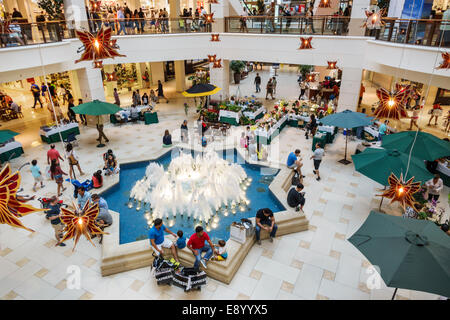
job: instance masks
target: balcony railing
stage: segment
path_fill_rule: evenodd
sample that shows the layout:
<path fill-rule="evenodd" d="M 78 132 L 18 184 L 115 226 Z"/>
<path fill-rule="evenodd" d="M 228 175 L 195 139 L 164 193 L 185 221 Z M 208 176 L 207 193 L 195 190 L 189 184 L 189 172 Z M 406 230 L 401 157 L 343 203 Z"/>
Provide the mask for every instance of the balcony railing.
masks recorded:
<path fill-rule="evenodd" d="M 270 16 L 248 16 L 244 18 L 237 16 L 225 18 L 225 32 L 258 33 L 281 34 L 294 34 L 317 35 L 346 35 L 348 31 L 348 25 L 351 17 L 335 16 L 315 16 L 311 18 L 300 16 L 294 16 L 288 17 L 282 16 L 278 17 Z"/>
<path fill-rule="evenodd" d="M 377 30 L 366 30 L 366 35 L 373 36 L 378 40 L 415 45 L 446 47 L 450 47 L 450 20 L 418 19 L 413 20 L 389 18 L 384 18 L 385 25 Z"/>
<path fill-rule="evenodd" d="M 36 23 L 24 23 L 12 22 L 8 25 L 0 23 L 0 47 L 11 47 L 36 44 L 62 41 L 64 39 L 74 38 L 75 36 L 74 30 L 67 27 L 66 21 L 48 21 L 50 22 Z"/>

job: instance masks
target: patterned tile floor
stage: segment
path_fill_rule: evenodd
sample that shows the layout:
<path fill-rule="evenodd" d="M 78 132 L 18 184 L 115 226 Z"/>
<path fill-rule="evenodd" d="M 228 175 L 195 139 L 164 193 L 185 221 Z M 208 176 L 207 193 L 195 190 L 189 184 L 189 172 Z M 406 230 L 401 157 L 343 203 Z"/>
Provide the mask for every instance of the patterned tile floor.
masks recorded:
<path fill-rule="evenodd" d="M 346 239 L 356 231 L 366 218 L 372 208 L 378 207 L 379 199 L 375 195 L 380 185 L 354 171 L 353 165 L 344 166 L 336 161 L 343 157 L 344 147 L 343 135 L 339 135 L 333 144 L 327 146 L 321 169 L 322 180 L 317 183 L 312 173 L 311 140 L 306 140 L 303 131 L 293 128 L 286 128 L 269 148 L 270 159 L 273 165 L 284 162 L 289 152 L 296 148 L 301 149 L 304 162 L 306 201 L 304 210 L 310 222 L 310 230 L 275 238 L 273 244 L 264 240 L 261 246 L 255 245 L 250 251 L 232 282 L 228 285 L 210 279 L 203 291 L 186 293 L 176 287 L 158 287 L 147 268 L 140 269 L 106 277 L 100 275 L 101 248 L 96 240 L 96 248 L 82 238 L 73 253 L 71 243 L 66 247 L 56 247 L 52 228 L 42 213 L 32 214 L 22 219 L 25 224 L 34 229 L 35 233 L 0 225 L 0 298 L 5 299 L 245 299 L 390 299 L 394 289 L 386 287 L 382 280 L 378 289 L 368 289 L 367 284 L 373 282 L 370 263 Z M 160 150 L 163 131 L 168 128 L 176 139 L 179 135 L 176 130 L 185 117 L 180 98 L 166 104 L 158 104 L 160 124 L 146 126 L 142 124 L 126 125 L 119 127 L 108 125 L 104 130 L 111 140 L 107 147 L 114 150 L 120 160 L 148 157 Z M 91 173 L 101 166 L 101 156 L 105 149 L 96 149 L 96 129 L 82 126 L 77 151 L 80 156 L 80 164 L 85 172 Z M 11 161 L 12 168 L 16 169 L 26 162 L 36 158 L 43 169 L 46 165 L 46 152 L 48 145 L 39 143 L 37 132 L 40 123 L 30 121 L 25 123 L 30 133 L 24 156 Z M 399 289 L 397 299 L 437 299 L 436 295 L 415 291 Z M 22 170 L 24 194 L 32 194 L 32 178 L 26 167 Z M 36 191 L 37 196 L 51 196 L 57 191 L 54 181 L 46 181 L 44 189 Z M 81 282 L 78 288 L 73 288 L 73 265 L 81 271 Z M 237 144 L 242 128 L 234 128 L 227 145 Z M 191 110 L 188 117 L 190 131 L 192 135 L 196 114 Z M 399 214 L 398 206 L 382 207 L 391 214 Z M 71 200 L 72 187 L 63 194 L 66 202 Z M 282 73 L 280 79 L 292 80 L 295 74 Z M 349 144 L 349 154 L 353 153 L 357 142 L 352 140 Z M 241 86 L 242 91 L 251 92 L 249 81 Z M 450 189 L 445 188 L 441 199 L 445 199 Z M 449 212 L 448 203 L 444 202 L 443 207 Z M 62 146 L 58 143 L 57 148 L 62 152 Z"/>

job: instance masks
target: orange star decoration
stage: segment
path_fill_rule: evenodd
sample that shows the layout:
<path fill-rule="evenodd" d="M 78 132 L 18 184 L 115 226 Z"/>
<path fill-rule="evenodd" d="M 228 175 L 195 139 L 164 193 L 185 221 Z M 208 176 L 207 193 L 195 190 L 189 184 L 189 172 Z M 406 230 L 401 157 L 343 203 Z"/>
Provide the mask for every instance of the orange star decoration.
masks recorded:
<path fill-rule="evenodd" d="M 113 73 L 105 73 L 106 81 L 110 82 L 113 81 L 117 81 L 117 76 L 115 72 L 111 72 Z"/>
<path fill-rule="evenodd" d="M 306 82 L 314 82 L 315 80 L 315 75 L 311 74 L 307 74 L 306 77 Z"/>
<path fill-rule="evenodd" d="M 7 224 L 13 227 L 22 228 L 31 232 L 35 231 L 26 227 L 25 227 L 18 218 L 30 214 L 30 213 L 43 211 L 46 209 L 37 209 L 30 205 L 25 204 L 21 201 L 17 199 L 17 191 L 20 186 L 21 179 L 19 170 L 12 174 L 9 164 L 7 164 L 0 173 L 0 224 Z"/>
<path fill-rule="evenodd" d="M 299 50 L 308 49 L 313 49 L 311 42 L 312 41 L 312 37 L 304 38 L 305 37 L 300 37 L 301 43 Z"/>
<path fill-rule="evenodd" d="M 336 65 L 337 65 L 337 61 L 327 61 L 328 66 L 327 69 L 338 69 Z"/>
<path fill-rule="evenodd" d="M 321 0 L 319 4 L 319 8 L 330 8 L 331 6 L 331 1 L 329 0 Z"/>
<path fill-rule="evenodd" d="M 211 14 L 204 14 L 203 17 L 205 21 L 206 24 L 210 24 L 214 22 L 215 22 L 213 18 L 214 13 L 209 13 Z"/>
<path fill-rule="evenodd" d="M 414 206 L 416 202 L 413 197 L 413 194 L 417 193 L 420 189 L 421 182 L 413 182 L 414 176 L 406 182 L 404 182 L 402 173 L 399 180 L 392 172 L 388 179 L 389 187 L 387 190 L 379 190 L 384 192 L 378 196 L 385 197 L 391 200 L 390 204 L 396 201 L 399 201 L 405 211 L 407 205 L 415 210 L 416 210 Z"/>
<path fill-rule="evenodd" d="M 450 53 L 448 52 L 444 52 L 446 53 L 441 53 L 442 55 L 443 61 L 441 63 L 436 69 L 450 69 Z"/>
<path fill-rule="evenodd" d="M 386 118 L 398 120 L 401 118 L 407 117 L 407 113 L 405 109 L 405 103 L 406 99 L 410 92 L 409 86 L 400 89 L 400 87 L 396 85 L 396 92 L 392 93 L 383 88 L 377 89 L 376 93 L 379 100 L 379 105 L 375 111 L 374 114 L 376 118 Z"/>
<path fill-rule="evenodd" d="M 84 45 L 84 51 L 81 56 L 82 57 L 74 62 L 86 61 L 93 60 L 96 68 L 98 67 L 96 63 L 100 60 L 110 58 L 114 58 L 119 56 L 124 58 L 124 55 L 119 54 L 117 51 L 118 47 L 116 44 L 116 40 L 111 40 L 112 32 L 111 28 L 104 28 L 102 27 L 95 36 L 89 32 L 87 32 L 76 30 L 76 34 L 79 39 Z M 99 65 L 101 68 L 101 62 Z"/>
<path fill-rule="evenodd" d="M 211 34 L 211 40 L 209 41 L 214 42 L 218 42 L 220 41 L 219 36 L 219 34 Z"/>
<path fill-rule="evenodd" d="M 382 17 L 385 11 L 385 9 L 381 9 L 377 7 L 377 8 L 372 11 L 365 11 L 366 19 L 364 23 L 361 27 L 363 28 L 365 27 L 368 29 L 380 29 L 382 25 L 385 25 L 385 23 L 382 19 Z"/>
<path fill-rule="evenodd" d="M 214 63 L 216 60 L 216 55 L 208 55 L 208 59 L 209 63 Z"/>
<path fill-rule="evenodd" d="M 209 0 L 208 3 L 213 4 L 219 4 L 219 1 L 217 0 Z"/>
<path fill-rule="evenodd" d="M 72 250 L 73 252 L 82 234 L 95 246 L 91 239 L 91 235 L 104 234 L 109 234 L 102 231 L 96 223 L 96 219 L 99 212 L 99 208 L 98 204 L 91 205 L 89 201 L 85 205 L 83 210 L 79 213 L 69 210 L 65 208 L 61 208 L 62 213 L 60 218 L 62 222 L 66 225 L 63 231 L 65 232 L 63 238 L 55 245 L 57 246 L 61 243 L 69 239 L 74 238 L 75 243 Z"/>
<path fill-rule="evenodd" d="M 221 61 L 223 59 L 216 59 L 218 60 L 214 61 L 213 66 L 213 68 L 222 68 Z"/>

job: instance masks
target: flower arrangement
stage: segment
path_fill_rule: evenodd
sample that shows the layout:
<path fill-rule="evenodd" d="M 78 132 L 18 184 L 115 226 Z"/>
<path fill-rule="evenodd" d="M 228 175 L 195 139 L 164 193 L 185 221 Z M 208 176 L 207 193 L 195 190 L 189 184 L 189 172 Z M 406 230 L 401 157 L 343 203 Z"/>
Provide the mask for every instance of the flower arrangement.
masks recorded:
<path fill-rule="evenodd" d="M 225 110 L 233 112 L 238 112 L 242 110 L 242 107 L 236 105 L 230 104 L 222 104 L 219 106 L 220 110 Z"/>
<path fill-rule="evenodd" d="M 213 112 L 209 110 L 208 110 L 204 112 L 204 116 L 207 121 L 210 122 L 218 122 L 219 115 L 215 111 Z"/>

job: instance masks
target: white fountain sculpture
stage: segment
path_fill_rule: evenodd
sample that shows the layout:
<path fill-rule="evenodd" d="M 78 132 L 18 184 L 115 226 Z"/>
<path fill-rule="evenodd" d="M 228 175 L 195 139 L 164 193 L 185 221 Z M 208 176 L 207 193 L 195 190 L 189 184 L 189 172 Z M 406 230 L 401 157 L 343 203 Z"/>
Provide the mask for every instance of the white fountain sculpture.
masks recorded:
<path fill-rule="evenodd" d="M 184 214 L 191 218 L 208 223 L 223 206 L 228 215 L 228 203 L 235 214 L 237 205 L 241 208 L 250 203 L 246 197 L 245 192 L 251 181 L 247 176 L 243 168 L 237 164 L 231 163 L 223 159 L 214 151 L 210 151 L 203 155 L 199 155 L 194 159 L 190 154 L 182 153 L 171 161 L 166 173 L 162 166 L 152 161 L 146 169 L 145 177 L 137 181 L 131 190 L 128 206 L 133 207 L 132 201 L 137 202 L 136 210 L 145 209 L 146 204 L 150 204 L 149 210 L 145 214 L 149 223 L 156 218 L 176 218 L 177 213 Z M 213 227 L 217 225 L 218 218 L 213 219 Z"/>

